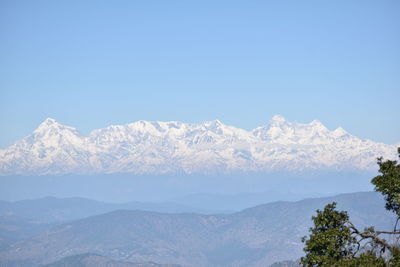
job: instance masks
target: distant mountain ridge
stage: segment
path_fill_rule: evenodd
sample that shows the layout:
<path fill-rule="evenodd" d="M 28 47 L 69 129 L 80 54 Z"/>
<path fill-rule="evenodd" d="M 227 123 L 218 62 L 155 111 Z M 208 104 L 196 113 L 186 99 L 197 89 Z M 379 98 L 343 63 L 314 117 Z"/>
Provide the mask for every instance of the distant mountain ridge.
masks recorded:
<path fill-rule="evenodd" d="M 86 254 L 82 254 L 66 257 L 53 263 L 41 267 L 78 267 L 76 266 L 85 267 L 181 267 L 180 265 L 170 264 L 159 264 L 151 262 L 137 263 L 126 262 L 120 261 L 115 261 L 109 258 L 102 256 L 94 254 L 88 253 L 84 253 Z"/>
<path fill-rule="evenodd" d="M 396 146 L 361 139 L 348 133 L 340 127 L 333 131 L 328 130 L 321 122 L 315 120 L 308 124 L 290 122 L 280 115 L 275 115 L 268 125 L 249 131 L 223 124 L 218 120 L 195 124 L 176 122 L 156 122 L 140 121 L 123 125 L 115 125 L 92 131 L 89 136 L 83 136 L 73 127 L 65 126 L 50 118 L 46 119 L 31 135 L 20 140 L 6 149 L 0 150 L 0 175 L 35 175 L 62 174 L 131 173 L 135 174 L 200 173 L 264 172 L 280 170 L 288 171 L 321 170 L 337 171 L 348 170 L 376 170 L 376 158 L 380 156 L 387 158 L 395 158 Z"/>
<path fill-rule="evenodd" d="M 312 223 L 311 216 L 315 215 L 315 211 L 336 200 L 339 209 L 348 211 L 351 220 L 361 229 L 367 226 L 374 226 L 378 229 L 392 229 L 397 218 L 384 208 L 385 203 L 382 196 L 375 192 L 360 192 L 321 198 L 312 198 L 294 202 L 279 201 L 260 205 L 230 214 L 203 215 L 192 213 L 169 214 L 134 210 L 118 210 L 57 225 L 32 236 L 0 248 L 0 266 L 37 266 L 57 261 L 66 257 L 87 253 L 98 254 L 116 261 L 139 262 L 155 262 L 159 264 L 175 263 L 184 266 L 268 266 L 273 263 L 284 260 L 295 260 L 303 255 L 301 237 L 307 234 Z"/>
<path fill-rule="evenodd" d="M 17 202 L 0 201 L 0 216 L 15 216 L 40 223 L 56 223 L 74 220 L 86 217 L 109 212 L 116 210 L 143 210 L 164 213 L 201 213 L 205 214 L 216 213 L 215 209 L 212 211 L 204 209 L 187 206 L 177 203 L 168 202 L 162 203 L 140 202 L 110 203 L 102 202 L 85 198 L 75 197 L 67 198 L 45 197 L 44 198 L 16 201 Z"/>

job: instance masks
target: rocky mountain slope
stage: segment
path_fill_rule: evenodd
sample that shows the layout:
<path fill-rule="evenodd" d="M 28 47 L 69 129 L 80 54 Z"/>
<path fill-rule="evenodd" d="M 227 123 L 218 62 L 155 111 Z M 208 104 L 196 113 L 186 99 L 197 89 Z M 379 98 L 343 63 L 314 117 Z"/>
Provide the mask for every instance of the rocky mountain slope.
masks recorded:
<path fill-rule="evenodd" d="M 395 158 L 396 146 L 361 139 L 348 133 L 341 128 L 332 131 L 327 129 L 321 122 L 315 120 L 308 124 L 295 123 L 287 121 L 282 116 L 276 115 L 267 125 L 248 131 L 223 124 L 219 121 L 211 121 L 199 124 L 191 124 L 179 122 L 156 122 L 140 121 L 124 125 L 115 125 L 102 129 L 92 131 L 89 136 L 83 136 L 73 127 L 65 126 L 50 118 L 45 120 L 31 135 L 20 140 L 6 149 L 0 150 L 0 175 L 24 175 L 112 173 L 154 174 L 177 173 L 206 173 L 263 172 L 282 170 L 289 171 L 316 170 L 338 171 L 343 170 L 376 170 L 376 157 L 381 156 L 388 158 Z"/>

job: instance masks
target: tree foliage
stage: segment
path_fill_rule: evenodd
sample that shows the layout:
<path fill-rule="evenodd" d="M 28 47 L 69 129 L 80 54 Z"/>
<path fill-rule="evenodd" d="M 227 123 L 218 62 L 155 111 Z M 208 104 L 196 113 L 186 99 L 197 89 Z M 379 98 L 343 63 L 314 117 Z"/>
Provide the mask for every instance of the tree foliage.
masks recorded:
<path fill-rule="evenodd" d="M 346 211 L 336 211 L 336 202 L 326 205 L 323 211 L 317 210 L 317 215 L 312 217 L 314 223 L 314 227 L 310 228 L 310 237 L 301 239 L 305 244 L 304 250 L 306 254 L 301 260 L 301 265 L 306 266 L 372 266 L 370 267 L 400 266 L 400 249 L 397 244 L 390 243 L 385 239 L 380 236 L 385 235 L 390 235 L 400 237 L 400 232 L 396 227 L 400 217 L 400 164 L 394 160 L 384 160 L 380 157 L 378 161 L 380 175 L 372 179 L 372 184 L 375 185 L 375 191 L 382 193 L 386 201 L 385 206 L 387 210 L 394 212 L 397 216 L 396 224 L 393 231 L 376 231 L 373 226 L 360 231 L 350 220 Z M 398 154 L 400 158 L 400 148 L 398 148 Z"/>
<path fill-rule="evenodd" d="M 351 234 L 350 228 L 345 225 L 349 218 L 346 211 L 336 211 L 336 202 L 334 202 L 325 206 L 323 211 L 317 209 L 317 215 L 312 217 L 314 223 L 314 227 L 310 229 L 311 234 L 309 239 L 302 238 L 306 245 L 304 249 L 307 255 L 301 259 L 301 264 L 308 266 L 331 266 L 336 262 L 346 259 L 350 259 L 352 256 L 352 247 L 354 247 L 356 240 Z"/>
<path fill-rule="evenodd" d="M 384 196 L 386 201 L 386 209 L 394 212 L 398 216 L 400 216 L 400 165 L 397 161 L 393 160 L 389 160 L 383 161 L 382 157 L 378 158 L 379 172 L 382 173 L 371 180 L 372 184 L 375 185 L 375 191 L 381 192 Z M 398 155 L 400 158 L 400 148 L 398 148 Z"/>

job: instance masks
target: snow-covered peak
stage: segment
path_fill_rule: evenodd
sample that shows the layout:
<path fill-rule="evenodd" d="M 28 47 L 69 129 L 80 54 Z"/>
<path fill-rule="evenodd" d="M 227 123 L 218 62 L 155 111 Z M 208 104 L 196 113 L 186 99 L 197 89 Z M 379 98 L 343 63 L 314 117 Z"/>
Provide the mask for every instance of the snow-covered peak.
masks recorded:
<path fill-rule="evenodd" d="M 266 126 L 258 127 L 251 132 L 225 124 L 217 120 L 195 124 L 175 121 L 166 122 L 156 121 L 139 121 L 122 125 L 112 125 L 105 128 L 92 131 L 89 136 L 81 136 L 75 128 L 63 125 L 50 118 L 46 119 L 31 135 L 20 140 L 8 148 L 0 151 L 0 174 L 99 173 L 123 173 L 148 174 L 176 172 L 190 173 L 216 170 L 225 172 L 236 171 L 267 171 L 279 169 L 293 170 L 316 169 L 326 170 L 369 169 L 376 167 L 376 157 L 395 158 L 397 148 L 393 145 L 388 145 L 358 138 L 349 134 L 340 127 L 333 131 L 328 130 L 318 119 L 308 123 L 298 123 L 287 121 L 282 115 L 275 115 Z"/>
<path fill-rule="evenodd" d="M 309 124 L 315 127 L 322 128 L 322 127 L 326 129 L 326 127 L 321 123 L 322 122 L 318 120 L 314 120 L 309 123 Z"/>
<path fill-rule="evenodd" d="M 322 124 L 319 120 L 314 120 L 309 124 L 313 129 L 314 131 L 322 133 L 325 132 L 329 132 L 329 131 L 326 126 Z"/>
<path fill-rule="evenodd" d="M 332 139 L 345 134 L 345 130 L 330 131 L 318 120 L 314 120 L 309 123 L 297 123 L 288 121 L 280 115 L 275 115 L 268 125 L 263 127 L 259 127 L 253 130 L 253 135 L 265 141 L 271 141 L 276 143 L 285 144 L 319 144 L 332 142 Z"/>
<path fill-rule="evenodd" d="M 347 131 L 346 131 L 341 127 L 339 127 L 333 131 L 334 134 L 339 137 L 348 134 Z"/>
<path fill-rule="evenodd" d="M 218 120 L 213 120 L 211 121 L 207 121 L 202 124 L 207 125 L 214 127 L 220 127 L 224 125 Z"/>
<path fill-rule="evenodd" d="M 34 130 L 33 134 L 24 139 L 29 143 L 35 144 L 39 143 L 46 147 L 57 147 L 61 146 L 65 144 L 80 144 L 83 142 L 83 138 L 76 128 L 64 125 L 51 118 L 48 118 L 40 124 L 38 128 Z"/>
<path fill-rule="evenodd" d="M 41 125 L 45 124 L 45 125 L 60 124 L 54 119 L 49 117 L 45 119 L 41 124 Z"/>
<path fill-rule="evenodd" d="M 286 126 L 292 124 L 286 120 L 282 115 L 274 115 L 265 128 L 270 128 L 268 129 L 275 128 L 281 128 L 288 127 Z"/>
<path fill-rule="evenodd" d="M 47 118 L 42 122 L 34 132 L 35 133 L 41 133 L 53 130 L 68 130 L 72 131 L 77 132 L 76 128 L 68 126 L 66 126 L 60 123 L 54 119 L 52 118 Z"/>
<path fill-rule="evenodd" d="M 270 124 L 275 123 L 281 123 L 286 122 L 286 120 L 282 115 L 276 114 L 278 115 L 274 115 L 270 121 Z"/>
<path fill-rule="evenodd" d="M 136 122 L 128 124 L 128 125 L 131 130 L 143 133 L 147 133 L 155 135 L 159 135 L 160 133 L 165 131 L 158 122 L 152 122 L 141 120 Z"/>
<path fill-rule="evenodd" d="M 52 118 L 46 118 L 38 127 L 35 131 L 37 132 L 41 132 L 50 128 L 60 127 L 62 125 L 54 119 Z"/>
<path fill-rule="evenodd" d="M 218 120 L 214 120 L 212 121 L 208 121 L 201 124 L 203 129 L 207 131 L 209 131 L 213 132 L 217 134 L 222 134 L 224 133 L 224 129 L 226 128 L 224 124 L 223 124 Z"/>

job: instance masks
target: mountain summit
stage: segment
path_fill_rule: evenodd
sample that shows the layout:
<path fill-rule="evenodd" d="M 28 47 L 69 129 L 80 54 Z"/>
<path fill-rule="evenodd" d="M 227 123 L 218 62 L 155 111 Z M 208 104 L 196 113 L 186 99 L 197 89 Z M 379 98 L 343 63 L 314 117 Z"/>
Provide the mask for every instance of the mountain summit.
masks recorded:
<path fill-rule="evenodd" d="M 315 170 L 341 171 L 346 170 L 372 170 L 376 168 L 376 157 L 381 156 L 388 158 L 395 158 L 396 146 L 360 139 L 350 134 L 340 127 L 333 131 L 329 130 L 319 121 L 315 120 L 307 124 L 290 122 L 280 115 L 275 115 L 268 124 L 249 131 L 226 125 L 217 120 L 196 124 L 177 122 L 156 122 L 140 121 L 123 125 L 115 125 L 92 131 L 89 136 L 83 136 L 73 127 L 65 126 L 50 118 L 46 119 L 31 135 L 20 140 L 6 149 L 0 151 L 0 175 L 22 174 L 26 175 L 108 173 L 162 174 L 169 173 L 197 173 L 262 172 L 279 170 L 292 171 Z"/>

